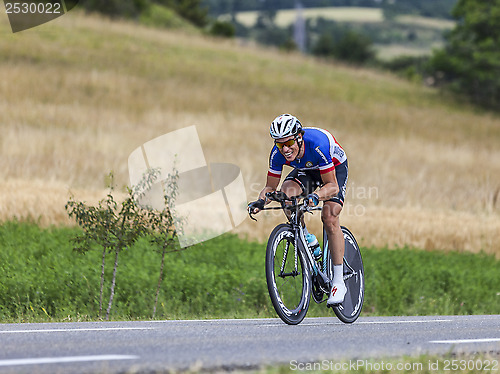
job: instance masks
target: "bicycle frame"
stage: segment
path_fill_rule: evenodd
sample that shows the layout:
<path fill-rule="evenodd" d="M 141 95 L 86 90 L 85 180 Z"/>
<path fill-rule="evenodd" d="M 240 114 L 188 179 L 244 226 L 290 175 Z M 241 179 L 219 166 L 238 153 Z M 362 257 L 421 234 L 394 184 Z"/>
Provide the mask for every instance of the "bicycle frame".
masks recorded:
<path fill-rule="evenodd" d="M 288 217 L 288 221 L 294 233 L 294 245 L 295 251 L 294 255 L 295 267 L 294 273 L 298 274 L 298 256 L 297 249 L 303 252 L 307 260 L 306 261 L 313 278 L 317 280 L 324 292 L 328 293 L 331 286 L 331 281 L 325 273 L 326 271 L 326 250 L 328 250 L 327 245 L 323 252 L 323 256 L 324 262 L 323 269 L 319 269 L 318 263 L 309 249 L 305 233 L 300 221 L 304 213 L 323 209 L 320 207 L 309 207 L 305 204 L 299 204 L 297 197 L 288 198 L 284 193 L 275 191 L 267 194 L 268 199 L 281 203 L 281 208 L 264 208 L 264 210 L 280 209 L 290 211 L 290 216 Z M 281 275 L 283 271 L 283 266 L 280 270 Z M 287 204 L 286 201 L 291 202 L 291 204 Z M 284 264 L 286 257 L 284 257 L 283 264 Z M 288 247 L 286 255 L 288 256 Z"/>

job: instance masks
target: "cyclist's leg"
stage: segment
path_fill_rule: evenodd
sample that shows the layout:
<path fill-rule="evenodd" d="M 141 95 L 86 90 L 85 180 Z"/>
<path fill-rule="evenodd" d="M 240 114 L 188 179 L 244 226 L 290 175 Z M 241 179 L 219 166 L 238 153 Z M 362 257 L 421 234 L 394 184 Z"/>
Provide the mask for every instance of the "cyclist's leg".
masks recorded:
<path fill-rule="evenodd" d="M 347 290 L 344 283 L 343 276 L 343 260 L 345 249 L 345 239 L 340 224 L 339 217 L 343 207 L 347 181 L 348 170 L 347 161 L 336 167 L 336 177 L 339 188 L 339 192 L 336 196 L 329 200 L 324 202 L 322 213 L 322 219 L 324 227 L 328 237 L 329 248 L 334 268 L 334 274 L 332 282 L 332 290 L 327 303 L 329 305 L 341 303 Z"/>
<path fill-rule="evenodd" d="M 333 277 L 331 280 L 331 290 L 327 302 L 327 306 L 337 305 L 343 302 L 347 289 L 343 277 L 343 260 L 345 249 L 345 243 L 343 234 L 340 226 L 339 219 L 340 212 L 342 211 L 342 205 L 336 202 L 330 201 L 325 201 L 322 211 L 322 217 L 323 225 L 328 237 L 328 245 L 333 265 Z"/>
<path fill-rule="evenodd" d="M 339 216 L 342 210 L 344 203 L 348 174 L 348 168 L 347 161 L 346 161 L 335 168 L 335 172 L 339 191 L 337 195 L 328 201 L 325 201 L 322 212 L 322 218 L 325 229 L 327 233 L 329 243 L 332 243 L 332 246 L 329 245 L 334 266 L 343 264 L 344 249 L 345 245 L 344 238 L 340 225 Z"/>
<path fill-rule="evenodd" d="M 302 194 L 302 189 L 301 187 L 296 181 L 292 180 L 285 180 L 282 185 L 281 190 L 283 192 L 289 197 L 291 197 L 298 196 Z"/>
<path fill-rule="evenodd" d="M 329 248 L 334 265 L 343 265 L 344 248 L 345 244 L 343 234 L 341 230 L 339 216 L 342 210 L 342 205 L 336 202 L 330 200 L 324 202 L 321 218 L 328 237 Z"/>

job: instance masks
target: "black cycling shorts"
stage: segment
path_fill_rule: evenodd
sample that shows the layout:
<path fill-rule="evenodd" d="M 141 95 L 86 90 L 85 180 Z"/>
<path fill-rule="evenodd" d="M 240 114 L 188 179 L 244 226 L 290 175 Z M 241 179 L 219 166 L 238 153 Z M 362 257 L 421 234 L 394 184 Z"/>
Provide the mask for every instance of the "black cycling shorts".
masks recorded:
<path fill-rule="evenodd" d="M 319 170 L 305 170 L 293 169 L 284 180 L 292 180 L 299 184 L 302 190 L 302 196 L 304 197 L 314 192 L 318 188 L 320 188 L 323 184 L 322 178 Z M 348 169 L 347 160 L 345 162 L 335 167 L 335 172 L 337 181 L 339 188 L 339 193 L 334 197 L 328 200 L 335 202 L 343 206 L 345 197 L 347 180 L 348 178 Z"/>

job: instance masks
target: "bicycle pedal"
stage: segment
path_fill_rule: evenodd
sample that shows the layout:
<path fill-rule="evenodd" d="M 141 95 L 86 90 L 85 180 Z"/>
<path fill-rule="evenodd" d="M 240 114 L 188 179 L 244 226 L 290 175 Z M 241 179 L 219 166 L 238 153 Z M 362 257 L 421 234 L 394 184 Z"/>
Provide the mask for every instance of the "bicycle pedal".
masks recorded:
<path fill-rule="evenodd" d="M 327 308 L 330 308 L 337 307 L 343 303 L 329 304 L 327 302 Z"/>

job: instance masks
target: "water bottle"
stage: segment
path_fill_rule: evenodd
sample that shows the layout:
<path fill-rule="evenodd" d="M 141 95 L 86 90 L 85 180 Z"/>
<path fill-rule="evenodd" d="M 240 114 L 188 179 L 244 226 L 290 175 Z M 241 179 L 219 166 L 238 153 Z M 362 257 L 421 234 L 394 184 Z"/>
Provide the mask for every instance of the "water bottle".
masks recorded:
<path fill-rule="evenodd" d="M 308 234 L 306 237 L 310 249 L 314 256 L 316 260 L 320 260 L 322 255 L 322 253 L 321 248 L 317 239 L 314 234 Z"/>
<path fill-rule="evenodd" d="M 319 243 L 316 249 L 315 248 L 313 255 L 314 253 L 314 256 L 317 261 L 321 260 L 322 256 L 322 250 L 320 246 L 319 247 Z"/>

